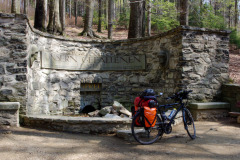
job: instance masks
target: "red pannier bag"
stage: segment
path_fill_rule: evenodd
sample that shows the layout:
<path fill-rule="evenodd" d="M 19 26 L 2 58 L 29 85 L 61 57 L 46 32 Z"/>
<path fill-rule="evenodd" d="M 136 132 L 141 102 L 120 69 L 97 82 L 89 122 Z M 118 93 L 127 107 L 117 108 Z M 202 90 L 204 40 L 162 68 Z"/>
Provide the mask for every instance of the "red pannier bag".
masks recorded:
<path fill-rule="evenodd" d="M 141 127 L 145 126 L 146 127 L 154 127 L 156 123 L 156 120 L 157 108 L 150 108 L 148 105 L 151 100 L 147 100 L 145 101 L 139 97 L 136 97 L 134 103 L 134 108 L 132 108 L 132 115 L 134 116 L 136 112 L 136 111 L 140 109 L 140 113 L 138 117 L 137 117 L 135 121 L 135 125 Z"/>
<path fill-rule="evenodd" d="M 151 108 L 147 106 L 144 106 L 144 123 L 145 127 L 154 127 L 156 123 L 156 120 L 157 108 Z"/>

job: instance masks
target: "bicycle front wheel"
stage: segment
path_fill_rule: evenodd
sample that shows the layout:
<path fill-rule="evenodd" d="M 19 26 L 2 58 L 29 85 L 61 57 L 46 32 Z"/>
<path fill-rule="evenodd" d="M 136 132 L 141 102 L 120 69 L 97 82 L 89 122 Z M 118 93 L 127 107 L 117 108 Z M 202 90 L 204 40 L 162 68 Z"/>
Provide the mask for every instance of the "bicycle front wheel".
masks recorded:
<path fill-rule="evenodd" d="M 132 127 L 131 125 L 132 134 L 136 141 L 142 144 L 146 145 L 151 144 L 158 140 L 162 135 L 163 134 L 161 124 L 161 118 L 157 115 L 156 119 L 156 123 L 154 127 L 147 127 L 147 128 L 143 126 L 140 127 L 135 125 L 135 122 L 138 117 L 138 115 L 141 113 L 138 113 L 133 117 L 132 122 Z"/>
<path fill-rule="evenodd" d="M 185 130 L 186 130 L 188 134 L 191 139 L 195 139 L 196 137 L 196 131 L 193 118 L 190 112 L 187 108 L 184 108 L 183 113 L 183 118 Z"/>

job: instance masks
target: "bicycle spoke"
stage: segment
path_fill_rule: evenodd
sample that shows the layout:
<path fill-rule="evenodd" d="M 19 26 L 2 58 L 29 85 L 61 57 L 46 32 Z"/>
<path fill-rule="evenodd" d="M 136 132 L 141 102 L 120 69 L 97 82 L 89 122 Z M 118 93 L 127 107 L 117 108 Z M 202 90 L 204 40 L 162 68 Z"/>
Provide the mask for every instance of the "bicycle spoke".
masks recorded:
<path fill-rule="evenodd" d="M 162 136 L 163 131 L 158 128 L 161 128 L 157 125 L 156 125 L 153 127 L 146 128 L 142 126 L 143 127 L 138 127 L 134 125 L 135 120 L 137 116 L 137 115 L 133 118 L 132 129 L 132 134 L 136 141 L 137 141 L 142 144 L 151 144 L 153 143 Z M 157 116 L 157 124 L 160 124 L 161 119 Z"/>
<path fill-rule="evenodd" d="M 183 117 L 185 130 L 186 130 L 188 134 L 191 139 L 195 139 L 196 135 L 196 131 L 194 123 L 194 121 L 191 114 L 189 110 L 185 108 L 183 112 Z"/>

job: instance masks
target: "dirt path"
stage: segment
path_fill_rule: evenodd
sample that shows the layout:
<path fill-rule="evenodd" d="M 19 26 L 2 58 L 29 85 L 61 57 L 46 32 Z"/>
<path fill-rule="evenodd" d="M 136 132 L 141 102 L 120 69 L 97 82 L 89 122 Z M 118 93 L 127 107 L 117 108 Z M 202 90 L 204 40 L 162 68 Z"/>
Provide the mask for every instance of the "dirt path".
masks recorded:
<path fill-rule="evenodd" d="M 197 134 L 198 138 L 192 141 L 187 136 L 182 125 L 175 126 L 172 134 L 168 135 L 164 135 L 162 139 L 151 145 L 146 146 L 137 144 L 136 142 L 131 142 L 125 141 L 113 135 L 97 135 L 75 134 L 24 128 L 13 128 L 7 129 L 8 131 L 0 129 L 0 159 L 3 160 L 66 160 L 103 160 L 108 159 L 125 160 L 129 159 L 130 160 L 138 159 L 142 160 L 155 159 L 163 159 L 165 160 L 178 159 L 211 160 L 229 160 L 227 159 L 236 160 L 240 160 L 240 125 L 235 123 L 224 120 L 219 122 L 196 122 Z"/>

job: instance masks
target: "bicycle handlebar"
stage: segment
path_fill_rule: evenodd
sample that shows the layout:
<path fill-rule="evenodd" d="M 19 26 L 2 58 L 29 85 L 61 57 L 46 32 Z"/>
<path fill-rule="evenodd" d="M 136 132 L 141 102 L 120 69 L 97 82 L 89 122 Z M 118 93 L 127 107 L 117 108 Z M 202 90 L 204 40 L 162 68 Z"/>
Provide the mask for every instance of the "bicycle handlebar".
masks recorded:
<path fill-rule="evenodd" d="M 185 99 L 188 99 L 188 94 L 192 92 L 192 90 L 182 90 L 178 92 L 171 96 L 166 98 L 167 99 L 175 99 L 177 101 Z"/>

